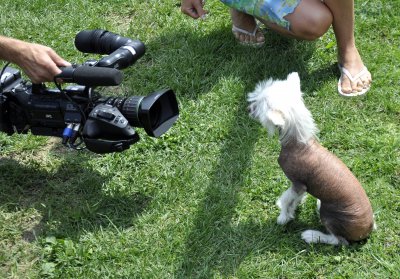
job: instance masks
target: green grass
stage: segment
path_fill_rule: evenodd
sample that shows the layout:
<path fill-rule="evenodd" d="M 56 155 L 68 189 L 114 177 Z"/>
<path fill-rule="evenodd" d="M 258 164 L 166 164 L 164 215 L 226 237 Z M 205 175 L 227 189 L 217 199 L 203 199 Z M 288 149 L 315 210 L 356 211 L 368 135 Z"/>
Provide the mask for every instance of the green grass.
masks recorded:
<path fill-rule="evenodd" d="M 194 21 L 180 13 L 179 1 L 121 1 L 25 1 L 17 0 L 0 2 L 2 34 L 51 46 L 68 61 L 80 63 L 99 56 L 82 54 L 75 50 L 73 42 L 76 33 L 83 29 L 102 28 L 143 41 L 147 47 L 146 55 L 126 71 L 122 90 L 126 96 L 147 94 L 160 88 L 170 87 L 176 92 L 180 107 L 180 119 L 166 135 L 159 139 L 150 138 L 139 128 L 142 140 L 123 153 L 103 155 L 65 150 L 57 140 L 30 135 L 0 136 L 0 278 L 354 278 L 398 278 L 400 274 L 400 167 L 400 145 L 399 50 L 400 1 L 356 1 L 356 39 L 364 61 L 373 74 L 375 84 L 365 98 L 343 99 L 336 92 L 337 72 L 334 38 L 332 31 L 316 42 L 303 42 L 285 39 L 268 31 L 266 46 L 258 50 L 239 46 L 231 36 L 228 10 L 218 1 L 206 1 L 211 14 L 205 22 Z M 282 78 L 292 71 L 300 72 L 305 100 L 319 127 L 321 143 L 341 158 L 361 181 L 369 196 L 375 212 L 378 228 L 366 242 L 346 247 L 334 247 L 322 245 L 306 245 L 300 238 L 300 233 L 307 228 L 321 228 L 315 209 L 315 200 L 311 198 L 300 208 L 296 219 L 285 227 L 276 225 L 278 211 L 274 201 L 290 185 L 276 161 L 279 151 L 277 138 L 268 139 L 265 130 L 247 116 L 246 95 L 258 81 L 269 77 Z"/>

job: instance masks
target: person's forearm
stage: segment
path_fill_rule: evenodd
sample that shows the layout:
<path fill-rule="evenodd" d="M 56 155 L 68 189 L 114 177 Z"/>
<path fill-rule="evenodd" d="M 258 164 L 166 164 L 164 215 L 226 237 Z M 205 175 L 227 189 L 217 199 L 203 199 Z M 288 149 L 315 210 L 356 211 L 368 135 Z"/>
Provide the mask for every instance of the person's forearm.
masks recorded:
<path fill-rule="evenodd" d="M 0 59 L 15 63 L 19 54 L 20 50 L 23 46 L 24 42 L 23 42 L 19 40 L 6 37 L 2 36 L 0 36 Z"/>

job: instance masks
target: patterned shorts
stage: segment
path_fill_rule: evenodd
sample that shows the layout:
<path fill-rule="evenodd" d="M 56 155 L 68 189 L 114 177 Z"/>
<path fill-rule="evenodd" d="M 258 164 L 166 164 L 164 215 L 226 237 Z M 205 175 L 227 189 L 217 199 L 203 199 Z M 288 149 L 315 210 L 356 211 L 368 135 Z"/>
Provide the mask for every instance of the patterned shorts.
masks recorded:
<path fill-rule="evenodd" d="M 254 16 L 276 24 L 285 28 L 289 30 L 290 26 L 290 22 L 284 19 L 285 16 L 293 12 L 300 2 L 302 0 L 219 0 L 228 6 L 237 10 Z"/>

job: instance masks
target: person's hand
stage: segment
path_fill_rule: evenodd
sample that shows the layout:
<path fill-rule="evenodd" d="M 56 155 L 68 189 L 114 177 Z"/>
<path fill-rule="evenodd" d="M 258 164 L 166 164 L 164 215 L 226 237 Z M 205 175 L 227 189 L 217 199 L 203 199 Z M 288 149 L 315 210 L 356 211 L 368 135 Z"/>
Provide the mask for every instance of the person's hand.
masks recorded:
<path fill-rule="evenodd" d="M 30 78 L 33 83 L 39 83 L 49 81 L 53 81 L 55 75 L 62 73 L 59 68 L 72 65 L 59 56 L 52 48 L 38 44 L 29 43 L 17 40 L 16 41 L 15 50 L 17 50 L 17 53 L 13 60 L 13 62 L 20 66 L 25 73 Z"/>
<path fill-rule="evenodd" d="M 195 19 L 202 18 L 206 15 L 207 11 L 203 10 L 204 2 L 203 0 L 182 0 L 181 3 L 181 11 L 185 14 Z"/>

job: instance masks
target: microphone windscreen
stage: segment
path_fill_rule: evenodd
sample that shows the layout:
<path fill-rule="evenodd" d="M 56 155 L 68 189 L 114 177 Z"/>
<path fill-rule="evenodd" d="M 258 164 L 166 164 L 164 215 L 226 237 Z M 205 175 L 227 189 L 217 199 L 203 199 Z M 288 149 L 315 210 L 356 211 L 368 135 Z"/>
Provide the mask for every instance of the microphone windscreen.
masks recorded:
<path fill-rule="evenodd" d="M 122 81 L 123 77 L 122 72 L 116 69 L 112 68 L 95 67 L 87 66 L 81 66 L 76 68 L 73 74 L 73 82 L 74 82 L 80 85 L 89 86 L 112 86 L 119 85 Z"/>
<path fill-rule="evenodd" d="M 100 39 L 104 32 L 108 32 L 107 31 L 99 29 L 95 29 L 97 30 L 84 30 L 79 32 L 75 37 L 75 47 L 80 51 L 86 53 L 94 53 L 103 54 L 99 52 L 99 45 Z"/>

